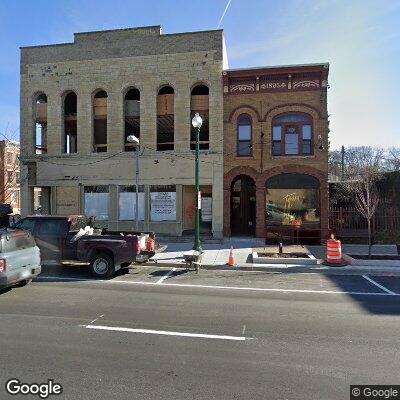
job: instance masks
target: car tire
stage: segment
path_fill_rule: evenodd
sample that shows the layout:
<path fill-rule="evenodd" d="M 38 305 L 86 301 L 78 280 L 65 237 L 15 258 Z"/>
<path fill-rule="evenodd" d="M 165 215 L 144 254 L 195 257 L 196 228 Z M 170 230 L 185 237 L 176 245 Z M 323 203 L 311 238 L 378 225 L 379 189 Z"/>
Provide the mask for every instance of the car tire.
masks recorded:
<path fill-rule="evenodd" d="M 111 276 L 115 271 L 115 267 L 113 257 L 105 253 L 100 253 L 93 256 L 90 262 L 90 266 L 92 274 L 98 278 L 107 278 Z"/>
<path fill-rule="evenodd" d="M 29 284 L 32 280 L 33 279 L 26 279 L 28 280 L 23 280 L 18 282 L 18 283 L 15 284 L 15 287 L 19 287 L 17 288 L 23 287 Z"/>

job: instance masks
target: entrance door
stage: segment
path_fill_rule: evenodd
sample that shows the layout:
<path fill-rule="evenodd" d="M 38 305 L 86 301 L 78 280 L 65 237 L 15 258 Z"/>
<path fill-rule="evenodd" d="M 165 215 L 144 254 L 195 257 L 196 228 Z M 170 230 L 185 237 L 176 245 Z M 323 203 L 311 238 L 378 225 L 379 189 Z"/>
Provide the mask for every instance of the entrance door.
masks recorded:
<path fill-rule="evenodd" d="M 255 184 L 252 178 L 245 176 L 239 176 L 232 182 L 231 191 L 231 230 L 232 234 L 254 235 L 255 231 L 256 211 L 256 207 Z"/>

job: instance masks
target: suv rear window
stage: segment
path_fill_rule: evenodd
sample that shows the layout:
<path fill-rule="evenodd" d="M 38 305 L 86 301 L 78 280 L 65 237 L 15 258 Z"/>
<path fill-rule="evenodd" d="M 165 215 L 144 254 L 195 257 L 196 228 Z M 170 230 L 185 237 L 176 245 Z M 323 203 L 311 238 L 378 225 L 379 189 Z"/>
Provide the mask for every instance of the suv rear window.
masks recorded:
<path fill-rule="evenodd" d="M 34 247 L 36 244 L 34 239 L 29 232 L 14 231 L 2 236 L 1 241 L 0 252 L 5 253 L 21 250 Z"/>

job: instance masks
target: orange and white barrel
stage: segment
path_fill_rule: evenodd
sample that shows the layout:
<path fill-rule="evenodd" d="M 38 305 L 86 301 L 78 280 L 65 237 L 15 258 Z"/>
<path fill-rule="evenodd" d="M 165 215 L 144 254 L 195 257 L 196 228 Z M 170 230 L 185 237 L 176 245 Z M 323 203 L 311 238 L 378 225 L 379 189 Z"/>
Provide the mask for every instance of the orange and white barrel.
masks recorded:
<path fill-rule="evenodd" d="M 330 264 L 342 264 L 343 262 L 342 258 L 341 245 L 341 240 L 330 239 L 328 240 L 327 241 L 327 262 Z"/>

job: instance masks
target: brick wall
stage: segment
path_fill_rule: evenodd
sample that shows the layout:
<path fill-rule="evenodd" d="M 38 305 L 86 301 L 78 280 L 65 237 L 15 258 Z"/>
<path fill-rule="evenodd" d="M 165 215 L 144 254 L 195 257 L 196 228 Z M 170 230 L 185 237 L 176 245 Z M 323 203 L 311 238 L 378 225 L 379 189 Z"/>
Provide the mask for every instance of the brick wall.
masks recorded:
<path fill-rule="evenodd" d="M 260 237 L 265 236 L 265 183 L 268 178 L 281 173 L 295 173 L 308 174 L 317 178 L 320 182 L 321 212 L 321 228 L 328 228 L 328 189 L 327 184 L 328 162 L 328 150 L 327 87 L 324 87 L 292 91 L 286 90 L 259 93 L 255 90 L 251 93 L 230 94 L 227 88 L 229 84 L 227 76 L 235 76 L 235 72 L 225 72 L 224 101 L 224 235 L 230 235 L 230 193 L 232 181 L 239 175 L 243 174 L 252 177 L 256 185 L 256 235 Z M 290 112 L 308 113 L 313 118 L 313 151 L 311 156 L 272 156 L 272 120 L 276 115 Z M 252 131 L 253 153 L 251 157 L 237 157 L 237 119 L 242 112 L 250 115 L 252 120 Z M 324 151 L 319 149 L 320 144 L 324 145 Z M 257 71 L 248 73 L 258 75 Z M 322 142 L 317 139 L 321 134 Z M 302 72 L 306 72 L 303 67 Z"/>

